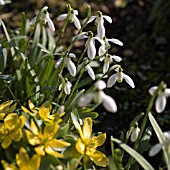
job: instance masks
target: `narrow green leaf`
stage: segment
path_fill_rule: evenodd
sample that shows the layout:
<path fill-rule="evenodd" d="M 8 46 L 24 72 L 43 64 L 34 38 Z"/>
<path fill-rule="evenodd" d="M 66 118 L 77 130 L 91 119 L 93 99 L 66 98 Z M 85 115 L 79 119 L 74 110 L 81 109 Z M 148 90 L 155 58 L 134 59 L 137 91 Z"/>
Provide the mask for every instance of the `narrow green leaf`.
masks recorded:
<path fill-rule="evenodd" d="M 145 170 L 154 170 L 154 169 L 148 161 L 137 152 L 130 147 L 124 143 L 123 143 L 119 140 L 115 138 L 111 137 L 111 141 L 112 140 L 120 145 L 121 149 L 122 148 L 134 158 Z"/>

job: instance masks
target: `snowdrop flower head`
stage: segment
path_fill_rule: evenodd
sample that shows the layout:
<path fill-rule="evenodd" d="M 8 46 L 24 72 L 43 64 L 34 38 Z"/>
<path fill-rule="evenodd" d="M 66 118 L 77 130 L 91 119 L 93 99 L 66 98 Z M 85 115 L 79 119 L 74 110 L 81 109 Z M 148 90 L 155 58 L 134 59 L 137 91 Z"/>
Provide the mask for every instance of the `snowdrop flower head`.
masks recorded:
<path fill-rule="evenodd" d="M 89 75 L 92 79 L 93 80 L 95 80 L 95 75 L 93 70 L 89 64 L 88 63 L 85 67 L 85 68 Z"/>
<path fill-rule="evenodd" d="M 162 148 L 164 147 L 166 151 L 170 153 L 170 131 L 166 132 L 163 133 L 163 134 L 165 138 L 165 142 L 161 143 L 158 143 L 151 148 L 149 152 L 149 156 L 152 156 L 150 157 L 154 156 L 159 153 Z"/>
<path fill-rule="evenodd" d="M 112 75 L 113 76 L 110 76 L 107 82 L 107 87 L 109 88 L 113 86 L 116 82 L 122 82 L 124 79 L 133 89 L 135 86 L 133 80 L 127 75 L 123 73 L 123 69 L 120 67 L 114 70 L 118 72 L 117 73 Z"/>
<path fill-rule="evenodd" d="M 93 34 L 90 30 L 88 33 L 88 36 L 85 36 L 84 34 L 83 38 L 88 38 L 87 42 L 86 40 L 87 54 L 89 59 L 92 60 L 95 58 L 96 54 L 95 40 L 97 40 L 101 43 L 103 43 L 102 39 L 101 41 L 99 37 L 93 37 Z"/>
<path fill-rule="evenodd" d="M 135 142 L 136 141 L 138 137 L 140 132 L 140 127 L 139 129 L 137 122 L 134 127 L 131 127 L 131 138 L 130 138 L 132 142 Z"/>
<path fill-rule="evenodd" d="M 101 58 L 100 57 L 100 61 L 104 60 L 103 71 L 104 75 L 109 69 L 110 62 L 111 63 L 112 63 L 114 59 L 116 62 L 119 62 L 123 59 L 120 57 L 115 55 L 105 54 L 107 55 Z"/>
<path fill-rule="evenodd" d="M 69 82 L 66 78 L 66 82 L 64 86 L 64 87 L 63 86 L 63 82 L 61 85 L 60 83 L 59 90 L 63 89 L 62 88 L 64 88 L 64 89 L 65 94 L 69 95 L 70 94 L 72 85 L 71 82 Z"/>
<path fill-rule="evenodd" d="M 104 19 L 110 23 L 112 23 L 112 20 L 110 16 L 104 15 L 103 16 L 102 12 L 98 11 L 98 15 L 97 16 L 93 16 L 89 19 L 88 23 L 93 22 L 91 21 L 95 20 L 95 24 L 97 25 L 97 36 L 101 39 L 103 39 L 105 35 L 105 34 Z"/>
<path fill-rule="evenodd" d="M 161 88 L 158 89 L 158 86 L 151 87 L 149 90 L 149 92 L 152 96 L 157 90 L 157 97 L 155 102 L 155 106 L 157 113 L 159 113 L 163 112 L 166 106 L 167 101 L 167 97 L 169 97 L 170 95 L 170 88 L 166 88 L 166 84 L 162 82 Z"/>
<path fill-rule="evenodd" d="M 77 18 L 78 12 L 79 11 L 71 9 L 71 12 L 69 20 L 72 24 L 73 22 L 75 26 L 79 31 L 81 29 L 81 25 L 79 19 Z M 65 20 L 67 18 L 68 14 L 62 14 L 56 19 L 59 21 Z"/>
<path fill-rule="evenodd" d="M 0 0 L 0 5 L 5 5 L 5 4 L 4 0 Z"/>
<path fill-rule="evenodd" d="M 103 80 L 99 80 L 95 83 L 95 87 L 100 90 L 102 90 L 106 88 L 106 84 Z"/>
<path fill-rule="evenodd" d="M 100 46 L 98 54 L 100 55 L 98 56 L 101 56 L 105 54 L 107 49 L 109 49 L 111 45 L 110 44 L 109 42 L 111 42 L 120 46 L 123 46 L 123 43 L 119 40 L 115 38 L 111 38 L 111 39 L 106 38 L 106 36 L 104 36 L 103 40 L 103 44 Z"/>

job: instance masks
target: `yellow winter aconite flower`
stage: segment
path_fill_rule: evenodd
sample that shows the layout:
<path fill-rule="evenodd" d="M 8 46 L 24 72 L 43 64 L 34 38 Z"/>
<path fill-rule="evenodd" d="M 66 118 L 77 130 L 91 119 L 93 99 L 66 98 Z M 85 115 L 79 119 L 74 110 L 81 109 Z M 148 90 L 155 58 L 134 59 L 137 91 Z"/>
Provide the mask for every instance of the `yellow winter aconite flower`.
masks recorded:
<path fill-rule="evenodd" d="M 46 124 L 43 130 L 38 128 L 34 121 L 32 119 L 31 121 L 31 132 L 30 130 L 26 130 L 26 134 L 28 141 L 31 145 L 35 146 L 35 148 L 34 148 L 37 154 L 38 154 L 44 157 L 45 153 L 61 158 L 63 158 L 63 154 L 56 151 L 56 149 L 61 149 L 59 150 L 66 148 L 64 147 L 70 146 L 70 143 L 69 143 L 65 141 L 56 139 L 55 136 L 57 133 L 59 129 L 59 126 L 57 121 L 51 121 L 50 123 Z"/>
<path fill-rule="evenodd" d="M 13 106 L 12 103 L 15 101 L 11 100 L 8 100 L 10 101 L 3 102 L 0 106 L 0 120 L 3 119 L 4 116 L 9 113 L 13 111 L 16 107 L 17 103 L 16 102 Z"/>
<path fill-rule="evenodd" d="M 73 122 L 78 130 L 80 135 L 80 139 L 79 137 L 76 143 L 76 148 L 78 152 L 85 156 L 88 156 L 92 162 L 93 161 L 96 165 L 100 166 L 105 167 L 108 165 L 109 161 L 107 157 L 101 152 L 97 150 L 97 147 L 103 145 L 106 139 L 106 134 L 101 134 L 97 136 L 92 136 L 92 119 L 89 117 L 84 120 L 83 128 L 77 124 L 79 122 L 74 122 L 74 119 Z"/>
<path fill-rule="evenodd" d="M 35 116 L 36 110 L 34 105 L 31 101 L 30 99 L 28 102 L 29 109 L 32 111 L 30 111 L 23 106 L 21 106 L 21 107 L 23 111 L 31 116 Z"/>
<path fill-rule="evenodd" d="M 34 154 L 31 158 L 30 160 L 29 156 L 24 148 L 21 147 L 18 154 L 16 154 L 16 162 L 18 167 L 15 166 L 15 165 L 7 163 L 6 161 L 2 160 L 1 162 L 4 168 L 4 170 L 38 170 L 40 165 L 41 158 L 38 154 Z"/>
<path fill-rule="evenodd" d="M 22 116 L 19 116 L 15 113 L 11 113 L 9 114 L 5 117 L 4 122 L 3 124 L 0 124 L 0 139 L 1 145 L 3 149 L 7 149 L 10 145 L 12 142 L 13 139 L 16 142 L 20 141 L 20 140 L 22 137 L 23 136 L 22 131 L 23 126 L 24 126 L 25 118 L 22 114 Z"/>

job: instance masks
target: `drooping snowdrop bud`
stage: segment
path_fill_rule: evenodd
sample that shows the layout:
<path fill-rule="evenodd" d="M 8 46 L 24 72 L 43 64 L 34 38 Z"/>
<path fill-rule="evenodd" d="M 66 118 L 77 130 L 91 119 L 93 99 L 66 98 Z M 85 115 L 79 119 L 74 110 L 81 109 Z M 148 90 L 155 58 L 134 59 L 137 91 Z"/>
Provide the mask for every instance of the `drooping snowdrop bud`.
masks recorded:
<path fill-rule="evenodd" d="M 48 25 L 50 29 L 50 30 L 54 32 L 55 30 L 55 28 L 53 22 L 49 16 L 49 15 L 48 11 L 45 15 L 45 19 L 48 24 Z"/>
<path fill-rule="evenodd" d="M 149 156 L 152 156 L 150 157 L 154 156 L 159 153 L 162 148 L 165 147 L 163 148 L 167 149 L 167 152 L 170 152 L 169 147 L 170 149 L 170 131 L 166 132 L 163 133 L 163 134 L 165 138 L 165 142 L 161 143 L 158 143 L 151 148 L 149 152 Z"/>
<path fill-rule="evenodd" d="M 138 137 L 140 132 L 140 128 L 139 128 L 137 123 L 136 122 L 135 127 L 130 127 L 132 128 L 131 131 L 131 138 L 130 138 L 132 142 L 135 142 L 136 141 Z"/>
<path fill-rule="evenodd" d="M 0 0 L 0 5 L 5 5 L 5 4 L 4 0 Z"/>
<path fill-rule="evenodd" d="M 158 97 L 157 97 L 155 102 L 155 106 L 157 113 L 159 113 L 163 112 L 166 106 L 167 101 L 167 97 L 169 97 L 170 95 L 170 88 L 166 88 L 166 84 L 163 84 L 162 86 L 157 93 Z M 158 86 L 153 86 L 155 87 L 151 87 L 149 90 L 149 92 L 152 96 L 156 91 L 157 89 L 158 91 Z"/>
<path fill-rule="evenodd" d="M 79 31 L 81 29 L 81 25 L 79 19 L 77 18 L 78 12 L 77 10 L 73 10 L 72 8 L 71 12 L 70 17 L 69 19 L 72 24 L 73 22 L 75 26 Z M 66 19 L 68 14 L 62 14 L 56 19 L 59 21 L 65 20 Z"/>
<path fill-rule="evenodd" d="M 109 88 L 113 86 L 116 82 L 117 81 L 118 82 L 122 82 L 124 78 L 124 80 L 133 88 L 135 87 L 133 80 L 127 75 L 122 72 L 123 70 L 120 68 L 114 70 L 118 72 L 117 73 L 112 75 L 112 77 L 111 75 L 107 82 L 107 87 Z"/>
<path fill-rule="evenodd" d="M 99 80 L 95 83 L 95 87 L 100 90 L 102 90 L 106 88 L 106 84 L 103 80 Z"/>

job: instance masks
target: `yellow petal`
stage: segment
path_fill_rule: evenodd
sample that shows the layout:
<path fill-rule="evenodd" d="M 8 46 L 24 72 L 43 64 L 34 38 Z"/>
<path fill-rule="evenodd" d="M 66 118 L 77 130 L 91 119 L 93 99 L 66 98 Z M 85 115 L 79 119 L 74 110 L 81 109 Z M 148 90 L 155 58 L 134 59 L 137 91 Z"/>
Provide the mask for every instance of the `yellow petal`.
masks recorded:
<path fill-rule="evenodd" d="M 96 147 L 103 145 L 106 139 L 106 133 L 96 136 L 93 136 L 91 141 L 95 146 Z"/>
<path fill-rule="evenodd" d="M 84 120 L 83 129 L 83 135 L 84 139 L 82 140 L 90 139 L 91 138 L 92 130 L 92 119 L 89 117 Z"/>
<path fill-rule="evenodd" d="M 8 136 L 6 136 L 6 137 L 1 144 L 1 145 L 3 149 L 7 149 L 11 144 L 12 143 L 12 139 Z"/>
<path fill-rule="evenodd" d="M 18 170 L 18 169 L 15 165 L 11 164 L 8 164 L 5 160 L 1 160 L 1 162 L 3 166 L 4 170 Z"/>
<path fill-rule="evenodd" d="M 31 119 L 31 129 L 34 135 L 38 135 L 39 134 L 39 130 L 33 119 Z"/>
<path fill-rule="evenodd" d="M 37 154 L 42 156 L 46 155 L 45 154 L 44 146 L 42 145 L 40 145 L 34 148 Z"/>
<path fill-rule="evenodd" d="M 64 148 L 70 146 L 71 144 L 67 142 L 62 140 L 58 140 L 53 138 L 54 139 L 52 139 L 47 143 L 51 146 L 57 148 Z"/>
<path fill-rule="evenodd" d="M 36 112 L 36 110 L 34 104 L 30 101 L 32 100 L 28 100 L 28 104 L 30 109 L 32 112 Z"/>
<path fill-rule="evenodd" d="M 12 139 L 16 142 L 19 142 L 23 135 L 22 134 L 22 130 L 20 129 L 11 134 Z"/>
<path fill-rule="evenodd" d="M 39 154 L 34 154 L 31 159 L 30 162 L 30 166 L 32 167 L 31 170 L 38 170 L 40 165 L 41 160 L 41 156 L 37 155 Z"/>
<path fill-rule="evenodd" d="M 31 132 L 29 130 L 25 130 L 28 141 L 31 145 L 36 146 L 34 145 L 40 144 L 40 139 Z"/>
<path fill-rule="evenodd" d="M 51 148 L 50 146 L 46 146 L 45 149 L 46 153 L 50 154 L 51 155 L 55 156 L 59 158 L 63 158 L 63 154 L 59 153 Z"/>
<path fill-rule="evenodd" d="M 58 132 L 59 128 L 58 122 L 55 121 L 53 122 L 54 121 L 50 122 L 45 126 L 44 131 L 44 135 L 51 136 L 57 135 L 55 134 Z"/>
<path fill-rule="evenodd" d="M 84 155 L 85 151 L 85 145 L 83 141 L 79 138 L 78 139 L 76 143 L 76 147 L 77 151 L 83 155 Z"/>
<path fill-rule="evenodd" d="M 21 106 L 21 108 L 23 111 L 31 116 L 34 116 L 34 113 L 31 112 L 23 106 Z"/>
<path fill-rule="evenodd" d="M 101 152 L 96 150 L 93 154 L 89 155 L 90 159 L 98 166 L 105 167 L 109 164 L 109 159 Z"/>
<path fill-rule="evenodd" d="M 13 111 L 16 107 L 17 103 L 13 104 L 15 105 L 10 105 L 14 102 L 11 100 L 4 102 L 0 105 L 0 113 L 4 113 L 7 114 Z"/>
<path fill-rule="evenodd" d="M 48 101 L 46 102 L 42 105 L 41 106 L 38 110 L 39 110 L 39 114 L 42 119 L 44 119 L 48 117 L 48 114 L 49 116 L 52 108 L 52 107 L 50 102 Z"/>
<path fill-rule="evenodd" d="M 29 157 L 26 151 L 23 147 L 21 147 L 18 154 L 16 154 L 16 160 L 17 164 L 20 168 L 23 167 L 27 167 L 27 165 L 29 161 Z"/>
<path fill-rule="evenodd" d="M 7 115 L 4 121 L 4 123 L 5 127 L 11 131 L 12 130 L 15 128 L 18 122 L 18 115 L 15 113 L 11 113 Z"/>
<path fill-rule="evenodd" d="M 4 118 L 5 114 L 6 113 L 0 113 L 0 120 L 2 120 Z"/>

